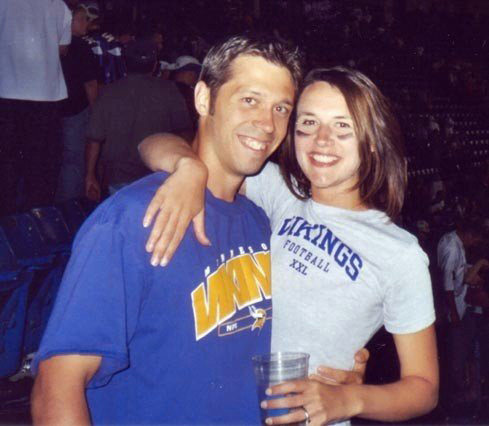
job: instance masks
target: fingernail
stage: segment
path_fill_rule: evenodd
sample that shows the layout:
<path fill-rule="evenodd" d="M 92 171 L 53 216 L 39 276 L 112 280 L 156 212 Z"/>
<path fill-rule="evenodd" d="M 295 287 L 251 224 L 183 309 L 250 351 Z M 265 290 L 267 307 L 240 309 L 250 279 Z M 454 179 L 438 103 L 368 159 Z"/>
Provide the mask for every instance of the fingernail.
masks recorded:
<path fill-rule="evenodd" d="M 266 424 L 271 425 L 272 424 L 272 420 L 269 418 L 268 417 L 265 421 Z"/>
<path fill-rule="evenodd" d="M 269 388 L 267 388 L 265 392 L 266 395 L 272 395 L 272 390 Z"/>
<path fill-rule="evenodd" d="M 149 226 L 149 221 L 145 219 L 143 222 L 143 227 L 145 227 L 145 228 Z"/>
<path fill-rule="evenodd" d="M 157 257 L 153 257 L 151 260 L 151 265 L 155 267 L 158 265 L 159 261 Z"/>
<path fill-rule="evenodd" d="M 161 260 L 160 265 L 160 266 L 165 267 L 168 263 L 168 261 L 166 257 L 165 257 Z"/>
<path fill-rule="evenodd" d="M 267 403 L 266 401 L 262 401 L 260 404 L 260 406 L 262 409 L 266 409 L 267 407 Z"/>
<path fill-rule="evenodd" d="M 153 244 L 147 244 L 146 246 L 146 250 L 147 252 L 151 252 L 153 249 L 154 248 Z"/>

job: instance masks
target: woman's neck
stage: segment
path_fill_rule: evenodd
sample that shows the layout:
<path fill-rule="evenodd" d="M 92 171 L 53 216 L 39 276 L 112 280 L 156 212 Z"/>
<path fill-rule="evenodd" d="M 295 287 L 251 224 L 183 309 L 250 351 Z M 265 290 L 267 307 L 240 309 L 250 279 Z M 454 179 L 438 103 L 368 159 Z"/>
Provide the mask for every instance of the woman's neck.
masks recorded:
<path fill-rule="evenodd" d="M 340 192 L 332 191 L 325 189 L 318 189 L 312 188 L 311 198 L 317 203 L 339 208 L 346 209 L 344 210 L 361 211 L 368 210 L 368 205 L 361 199 L 359 189 L 348 190 Z"/>

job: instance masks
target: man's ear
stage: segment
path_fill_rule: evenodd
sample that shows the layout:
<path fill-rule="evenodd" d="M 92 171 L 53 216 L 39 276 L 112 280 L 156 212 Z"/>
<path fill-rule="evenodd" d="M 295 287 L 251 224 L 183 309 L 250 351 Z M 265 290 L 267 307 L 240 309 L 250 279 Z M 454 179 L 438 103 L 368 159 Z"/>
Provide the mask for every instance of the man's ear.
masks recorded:
<path fill-rule="evenodd" d="M 195 106 L 196 110 L 200 116 L 205 116 L 209 114 L 210 106 L 210 89 L 203 81 L 199 81 L 195 87 L 194 94 L 194 98 Z"/>

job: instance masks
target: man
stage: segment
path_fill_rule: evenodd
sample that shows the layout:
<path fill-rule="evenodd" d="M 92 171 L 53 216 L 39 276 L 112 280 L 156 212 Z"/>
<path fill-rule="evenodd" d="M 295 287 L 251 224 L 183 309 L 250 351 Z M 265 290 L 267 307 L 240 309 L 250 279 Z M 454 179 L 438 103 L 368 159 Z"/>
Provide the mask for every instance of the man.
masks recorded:
<path fill-rule="evenodd" d="M 59 133 L 58 101 L 67 98 L 67 91 L 60 63 L 60 52 L 65 50 L 71 39 L 71 13 L 62 0 L 2 0 L 0 4 L 0 130 L 0 179 L 2 186 L 0 193 L 0 214 L 10 214 L 33 207 L 52 203 L 56 186 L 61 155 L 61 147 Z M 22 179 L 24 188 L 20 198 L 18 193 Z"/>
<path fill-rule="evenodd" d="M 140 159 L 137 149 L 137 144 L 146 137 L 157 132 L 172 131 L 191 134 L 191 123 L 185 102 L 174 83 L 151 77 L 156 64 L 156 47 L 151 41 L 135 41 L 128 44 L 125 51 L 129 75 L 107 87 L 94 104 L 87 131 L 85 196 L 97 202 L 103 193 L 111 193 L 149 173 Z M 100 173 L 97 177 L 97 162 L 100 156 Z"/>
<path fill-rule="evenodd" d="M 98 2 L 94 0 L 88 0 L 79 4 L 86 10 L 89 23 L 88 31 L 88 35 L 84 38 L 91 48 L 98 61 L 99 67 L 99 83 L 102 87 L 123 78 L 126 74 L 126 66 L 122 49 L 122 43 L 110 33 L 101 31 L 103 17 Z"/>
<path fill-rule="evenodd" d="M 193 98 L 195 85 L 197 83 L 201 69 L 201 65 L 196 58 L 189 56 L 181 56 L 177 58 L 175 63 L 168 66 L 168 70 L 172 70 L 171 78 L 176 84 L 186 102 L 191 117 L 192 125 L 196 128 L 198 120 L 198 115 L 195 107 Z"/>
<path fill-rule="evenodd" d="M 246 175 L 256 173 L 285 136 L 300 74 L 296 53 L 277 43 L 238 37 L 212 48 L 204 61 L 201 80 L 196 87 L 196 107 L 201 119 L 193 146 L 209 171 L 206 199 L 207 231 L 214 245 L 203 247 L 189 231 L 172 261 L 166 268 L 152 268 L 144 248 L 150 230 L 133 225 L 141 222 L 147 205 L 165 175 L 161 173 L 151 175 L 122 190 L 97 209 L 81 230 L 77 238 L 52 316 L 33 366 L 38 372 L 32 398 L 33 416 L 35 423 L 53 424 L 62 422 L 74 424 L 98 423 L 133 424 L 259 424 L 258 402 L 251 368 L 251 355 L 269 352 L 271 304 L 269 244 L 269 227 L 264 212 L 236 193 Z M 175 163 L 174 168 L 186 168 L 191 160 Z"/>
<path fill-rule="evenodd" d="M 438 265 L 441 275 L 447 303 L 449 327 L 448 332 L 448 338 L 451 381 L 450 397 L 453 407 L 465 399 L 465 378 L 466 364 L 473 347 L 473 343 L 477 330 L 477 318 L 483 310 L 477 306 L 467 304 L 467 293 L 470 287 L 478 288 L 481 284 L 480 271 L 489 265 L 486 259 L 481 259 L 471 266 L 467 263 L 466 252 L 472 249 L 482 241 L 482 228 L 476 223 L 469 220 L 459 221 L 455 230 L 443 235 L 438 244 L 437 251 Z"/>
<path fill-rule="evenodd" d="M 98 93 L 98 86 L 97 82 L 98 66 L 95 58 L 89 46 L 82 38 L 86 34 L 88 23 L 86 9 L 80 6 L 73 10 L 72 29 L 72 41 L 66 54 L 62 55 L 61 61 L 68 92 L 68 98 L 61 102 L 63 153 L 56 194 L 56 202 L 62 202 L 84 196 L 84 164 L 85 136 L 91 107 L 94 103 Z"/>

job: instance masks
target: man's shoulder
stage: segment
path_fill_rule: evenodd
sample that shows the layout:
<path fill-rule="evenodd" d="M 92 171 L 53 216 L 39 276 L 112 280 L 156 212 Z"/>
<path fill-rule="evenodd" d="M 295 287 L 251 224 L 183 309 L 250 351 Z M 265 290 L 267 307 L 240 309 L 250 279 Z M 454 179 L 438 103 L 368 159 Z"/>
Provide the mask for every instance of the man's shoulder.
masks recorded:
<path fill-rule="evenodd" d="M 265 223 L 268 227 L 270 222 L 269 218 L 263 208 L 259 206 L 254 202 L 245 196 L 238 194 L 237 199 L 241 204 L 241 208 L 245 214 L 249 215 L 254 217 L 257 221 Z"/>
<path fill-rule="evenodd" d="M 100 223 L 105 223 L 110 222 L 118 225 L 123 232 L 131 228 L 137 223 L 141 223 L 146 209 L 159 186 L 164 182 L 168 174 L 164 172 L 157 172 L 144 177 L 121 189 L 102 203 L 95 211 L 93 215 L 93 219 Z M 128 224 L 128 228 L 124 227 Z"/>
<path fill-rule="evenodd" d="M 454 247 L 458 245 L 458 241 L 459 241 L 458 237 L 455 231 L 451 231 L 442 235 L 442 236 L 439 241 L 438 246 L 438 247 L 442 248 L 449 247 Z"/>
<path fill-rule="evenodd" d="M 112 199 L 114 206 L 134 206 L 138 205 L 147 206 L 151 200 L 159 186 L 167 179 L 169 173 L 163 172 L 154 172 L 124 187 L 108 199 Z"/>
<path fill-rule="evenodd" d="M 110 83 L 105 86 L 102 92 L 101 97 L 110 97 L 119 94 L 120 91 L 126 91 L 129 86 L 130 88 L 131 84 L 128 80 L 127 76 L 120 79 Z"/>
<path fill-rule="evenodd" d="M 175 83 L 175 82 L 156 77 L 151 77 L 147 79 L 149 89 L 162 96 L 170 96 L 168 95 L 179 96 L 180 94 L 178 88 Z"/>

